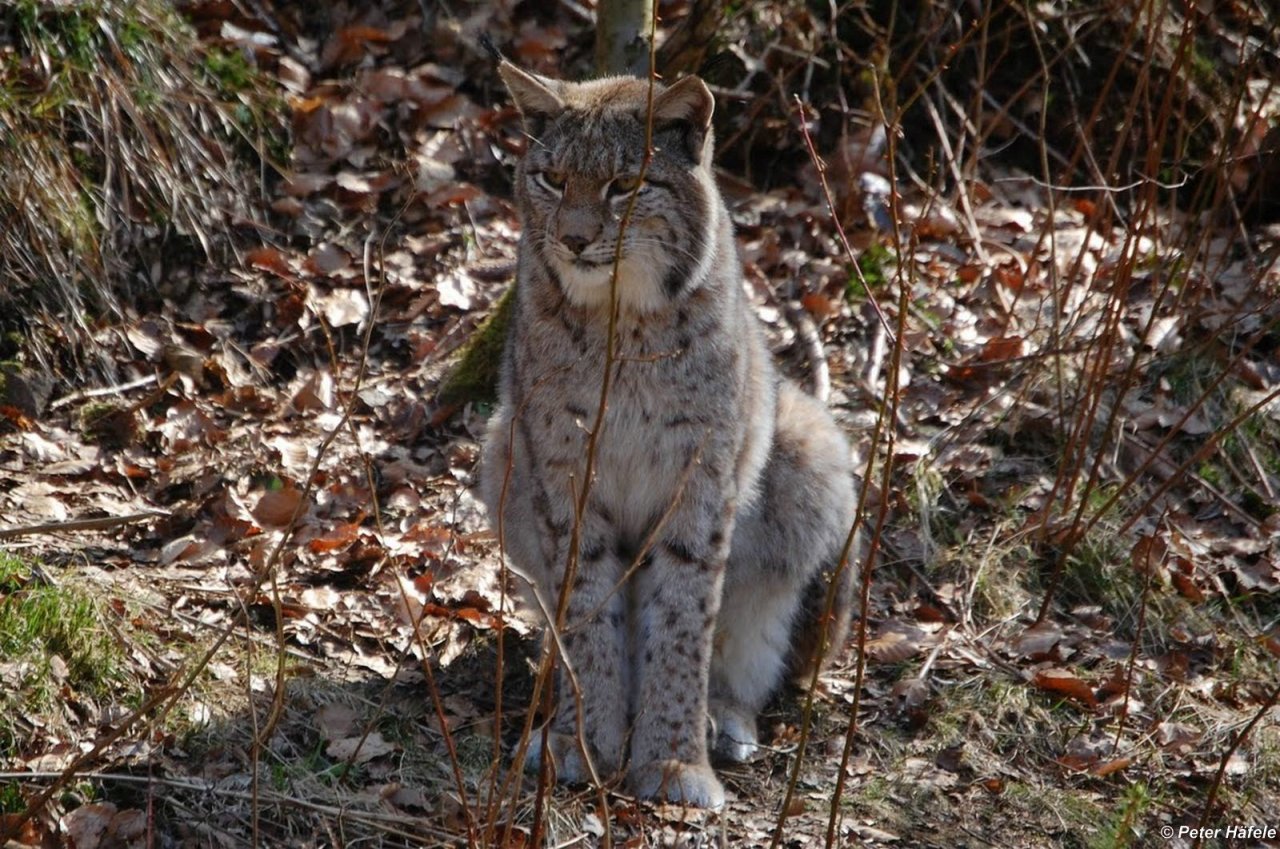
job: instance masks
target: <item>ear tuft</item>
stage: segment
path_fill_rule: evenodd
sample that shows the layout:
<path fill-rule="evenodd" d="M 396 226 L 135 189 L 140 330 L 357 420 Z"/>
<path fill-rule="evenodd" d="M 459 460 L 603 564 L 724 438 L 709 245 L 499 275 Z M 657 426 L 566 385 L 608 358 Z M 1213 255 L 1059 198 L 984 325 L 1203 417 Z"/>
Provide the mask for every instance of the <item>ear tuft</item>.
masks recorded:
<path fill-rule="evenodd" d="M 560 82 L 524 71 L 505 58 L 499 66 L 498 70 L 525 122 L 529 135 L 538 136 L 547 123 L 561 114 L 565 110 L 565 105 L 559 94 Z"/>
<path fill-rule="evenodd" d="M 656 96 L 653 105 L 654 132 L 675 131 L 681 135 L 688 154 L 696 162 L 702 159 L 704 146 L 710 134 L 712 116 L 714 109 L 714 97 L 704 82 L 696 76 L 689 76 L 678 81 Z"/>

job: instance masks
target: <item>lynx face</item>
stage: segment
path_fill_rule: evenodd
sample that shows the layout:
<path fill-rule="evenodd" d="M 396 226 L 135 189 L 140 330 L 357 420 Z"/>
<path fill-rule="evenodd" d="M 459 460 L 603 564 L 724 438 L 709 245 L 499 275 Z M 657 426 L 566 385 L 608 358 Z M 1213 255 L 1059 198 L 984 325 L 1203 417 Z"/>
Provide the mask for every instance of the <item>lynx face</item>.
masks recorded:
<path fill-rule="evenodd" d="M 710 168 L 709 100 L 704 103 L 690 87 L 666 89 L 655 97 L 652 131 L 653 154 L 645 168 L 648 98 L 648 84 L 636 80 L 611 79 L 574 87 L 539 91 L 545 98 L 522 101 L 531 133 L 530 148 L 517 174 L 517 195 L 530 241 L 573 304 L 588 307 L 608 304 L 616 259 L 618 271 L 618 297 L 623 308 L 638 313 L 655 312 L 704 274 L 713 254 L 718 204 L 712 202 L 715 190 Z"/>

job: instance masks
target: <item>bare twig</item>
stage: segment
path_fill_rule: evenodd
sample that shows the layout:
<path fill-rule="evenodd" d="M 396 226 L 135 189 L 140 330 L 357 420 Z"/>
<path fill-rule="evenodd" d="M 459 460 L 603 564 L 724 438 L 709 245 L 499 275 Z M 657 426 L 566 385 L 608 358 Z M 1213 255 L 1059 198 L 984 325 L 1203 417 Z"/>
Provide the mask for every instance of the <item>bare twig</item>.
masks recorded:
<path fill-rule="evenodd" d="M 1280 700 L 1280 683 L 1274 688 L 1258 710 L 1223 753 L 1217 771 L 1206 795 L 1204 807 L 1198 825 L 1197 832 L 1192 844 L 1192 849 L 1197 849 L 1201 844 L 1209 821 L 1212 815 L 1218 792 L 1231 758 L 1248 737 L 1253 729 Z"/>
<path fill-rule="evenodd" d="M 95 530 L 103 530 L 152 519 L 170 517 L 170 512 L 159 510 L 151 510 L 126 515 L 98 517 L 51 522 L 19 527 L 0 528 L 0 540 L 35 534 L 53 534 Z"/>
<path fill-rule="evenodd" d="M 155 383 L 159 378 L 153 374 L 120 384 L 77 391 L 53 401 L 49 406 L 52 411 L 68 405 L 95 398 L 120 395 L 126 392 Z"/>

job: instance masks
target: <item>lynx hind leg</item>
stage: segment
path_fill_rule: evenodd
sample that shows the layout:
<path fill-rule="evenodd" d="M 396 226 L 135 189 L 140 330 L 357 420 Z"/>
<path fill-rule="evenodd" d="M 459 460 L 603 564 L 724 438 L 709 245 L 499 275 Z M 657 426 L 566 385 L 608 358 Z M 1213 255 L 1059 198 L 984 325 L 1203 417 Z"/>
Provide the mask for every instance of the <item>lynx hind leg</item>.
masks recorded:
<path fill-rule="evenodd" d="M 774 445 L 762 476 L 760 496 L 748 511 L 740 514 L 733 540 L 715 641 L 711 685 L 711 712 L 716 725 L 715 753 L 720 757 L 739 762 L 752 756 L 757 748 L 756 715 L 792 667 L 810 628 L 803 627 L 812 614 L 813 598 L 820 592 L 825 607 L 824 567 L 836 562 L 853 518 L 853 480 L 848 443 L 822 404 L 788 383 L 780 388 Z M 833 639 L 846 635 L 853 585 L 846 576 L 839 587 L 835 614 L 827 625 Z"/>
<path fill-rule="evenodd" d="M 850 550 L 848 560 L 839 572 L 839 550 L 811 580 L 804 590 L 799 611 L 793 625 L 790 650 L 786 665 L 787 673 L 797 686 L 807 686 L 812 677 L 815 661 L 823 669 L 840 656 L 848 638 L 859 583 L 858 578 L 862 563 L 861 533 Z M 832 580 L 838 581 L 828 617 L 826 609 Z"/>

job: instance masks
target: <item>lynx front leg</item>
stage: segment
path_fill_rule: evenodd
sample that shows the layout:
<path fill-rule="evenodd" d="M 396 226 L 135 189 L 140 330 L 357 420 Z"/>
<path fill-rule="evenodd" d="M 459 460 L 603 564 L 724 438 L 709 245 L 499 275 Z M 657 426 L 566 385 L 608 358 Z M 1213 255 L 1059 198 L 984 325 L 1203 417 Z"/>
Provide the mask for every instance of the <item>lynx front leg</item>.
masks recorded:
<path fill-rule="evenodd" d="M 712 636 L 723 577 L 723 556 L 708 545 L 670 538 L 658 544 L 650 564 L 637 577 L 639 631 L 636 646 L 637 685 L 636 714 L 631 747 L 630 784 L 636 794 L 717 809 L 724 804 L 724 790 L 708 763 L 706 743 L 707 690 Z"/>
<path fill-rule="evenodd" d="M 583 757 L 583 743 L 587 747 L 599 778 L 605 779 L 618 772 L 624 759 L 628 720 L 629 669 L 625 661 L 626 631 L 625 599 L 616 587 L 623 570 L 610 535 L 594 533 L 582 543 L 567 603 L 567 612 L 558 634 L 566 656 L 559 659 L 557 678 L 557 710 L 547 737 L 558 780 L 569 782 L 587 781 L 591 776 Z M 537 766 L 542 754 L 540 733 L 531 746 L 527 766 Z M 552 615 L 556 614 L 562 582 L 544 602 Z M 567 543 L 562 549 L 567 557 Z"/>

